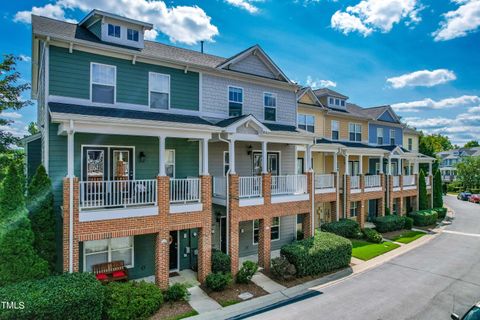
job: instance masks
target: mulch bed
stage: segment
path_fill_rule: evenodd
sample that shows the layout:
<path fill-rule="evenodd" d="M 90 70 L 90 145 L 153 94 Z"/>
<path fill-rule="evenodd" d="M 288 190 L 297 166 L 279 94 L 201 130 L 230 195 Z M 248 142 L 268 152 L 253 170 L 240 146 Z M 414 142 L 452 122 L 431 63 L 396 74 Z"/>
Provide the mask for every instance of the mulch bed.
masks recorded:
<path fill-rule="evenodd" d="M 155 315 L 154 315 L 149 319 L 154 320 L 161 320 L 176 319 L 180 316 L 194 311 L 194 309 L 190 306 L 188 302 L 184 301 L 177 301 L 175 302 L 168 302 L 164 303 Z M 194 314 L 189 315 L 193 316 Z"/>
<path fill-rule="evenodd" d="M 290 280 L 281 280 L 274 277 L 269 273 L 268 273 L 263 270 L 259 272 L 261 272 L 274 281 L 288 288 L 290 288 L 310 281 L 315 280 L 342 270 L 343 269 L 341 269 L 333 271 L 324 273 L 318 275 L 310 276 L 299 277 L 295 277 Z M 354 264 L 349 264 L 352 265 Z"/>
<path fill-rule="evenodd" d="M 383 233 L 382 232 L 382 236 L 383 238 L 391 240 L 400 235 L 403 233 L 407 232 L 412 230 L 396 230 L 398 231 L 394 231 Z"/>
<path fill-rule="evenodd" d="M 205 291 L 210 297 L 222 305 L 227 301 L 231 302 L 236 301 L 240 302 L 244 300 L 237 298 L 239 294 L 246 292 L 253 294 L 253 298 L 255 298 L 269 294 L 266 291 L 252 282 L 251 282 L 247 284 L 241 284 L 233 283 L 226 288 L 225 290 L 218 292 L 213 291 L 208 288 L 204 285 L 201 285 L 201 289 Z"/>

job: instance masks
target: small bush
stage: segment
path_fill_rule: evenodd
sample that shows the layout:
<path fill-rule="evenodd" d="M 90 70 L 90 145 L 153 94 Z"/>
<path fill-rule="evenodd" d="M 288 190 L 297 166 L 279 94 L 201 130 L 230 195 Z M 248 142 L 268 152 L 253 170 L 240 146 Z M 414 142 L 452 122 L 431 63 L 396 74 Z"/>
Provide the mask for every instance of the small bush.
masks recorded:
<path fill-rule="evenodd" d="M 207 287 L 208 288 L 214 291 L 221 291 L 225 289 L 230 283 L 232 280 L 231 274 L 229 273 L 224 274 L 219 272 L 215 273 L 213 273 L 209 274 L 206 278 L 206 283 L 205 283 Z"/>
<path fill-rule="evenodd" d="M 250 261 L 244 261 L 241 268 L 237 274 L 236 282 L 245 284 L 249 283 L 255 273 L 257 272 L 258 268 L 258 264 L 254 262 Z"/>
<path fill-rule="evenodd" d="M 357 237 L 357 236 L 360 231 L 359 225 L 356 221 L 349 219 L 340 219 L 339 221 L 322 224 L 320 230 L 326 232 L 333 233 L 340 236 L 348 238 L 353 238 Z"/>
<path fill-rule="evenodd" d="M 442 219 L 443 220 L 446 216 L 447 212 L 447 208 L 443 208 L 444 207 L 440 208 L 434 208 L 433 210 L 437 212 L 438 216 L 438 219 Z"/>
<path fill-rule="evenodd" d="M 9 319 L 30 319 L 40 320 L 63 319 L 77 319 L 82 320 L 101 319 L 104 300 L 104 288 L 98 280 L 90 273 L 75 273 L 71 274 L 65 274 L 58 276 L 52 276 L 41 280 L 27 281 L 21 283 L 0 287 L 0 301 L 17 302 L 17 308 L 22 301 L 24 309 L 7 309 L 5 308 L 0 311 L 0 319 L 4 320 Z"/>
<path fill-rule="evenodd" d="M 297 276 L 315 275 L 346 267 L 349 265 L 351 259 L 352 247 L 351 241 L 332 233 L 322 232 L 317 231 L 313 237 L 299 241 L 296 241 L 291 244 L 286 245 L 281 248 L 281 254 L 291 263 L 295 266 L 297 272 Z"/>
<path fill-rule="evenodd" d="M 416 226 L 427 226 L 435 224 L 437 222 L 438 216 L 437 212 L 434 210 L 420 210 L 422 211 L 417 211 L 409 214 L 410 217 L 413 218 L 415 227 Z"/>
<path fill-rule="evenodd" d="M 212 263 L 212 272 L 215 273 L 220 272 L 227 273 L 231 271 L 231 260 L 230 256 L 226 254 L 219 250 L 213 250 L 211 259 Z"/>
<path fill-rule="evenodd" d="M 185 284 L 180 283 L 176 283 L 169 287 L 164 293 L 164 297 L 165 301 L 173 302 L 174 301 L 185 301 L 188 299 L 189 293 Z"/>
<path fill-rule="evenodd" d="M 155 284 L 144 282 L 131 282 L 115 282 L 111 283 L 106 286 L 105 306 L 105 315 L 110 320 L 146 319 L 147 319 L 155 313 L 159 309 L 163 302 L 163 296 L 160 288 L 158 288 Z"/>
<path fill-rule="evenodd" d="M 393 215 L 388 215 L 390 216 L 376 217 L 373 221 L 375 225 L 377 231 L 381 233 L 399 230 L 403 229 L 405 224 L 405 220 L 403 216 Z"/>
<path fill-rule="evenodd" d="M 280 256 L 271 260 L 271 267 L 270 271 L 273 277 L 280 280 L 289 280 L 293 278 L 296 274 L 296 270 L 295 266 L 288 261 L 284 256 Z"/>
<path fill-rule="evenodd" d="M 366 228 L 362 230 L 365 237 L 369 242 L 377 243 L 381 243 L 383 240 L 383 239 L 382 235 L 375 230 L 374 229 Z"/>
<path fill-rule="evenodd" d="M 391 212 L 389 208 L 387 207 L 385 207 L 385 214 L 386 216 L 391 215 Z"/>
<path fill-rule="evenodd" d="M 412 218 L 408 217 L 404 217 L 405 219 L 405 224 L 404 228 L 408 230 L 411 230 L 412 229 L 414 220 Z"/>

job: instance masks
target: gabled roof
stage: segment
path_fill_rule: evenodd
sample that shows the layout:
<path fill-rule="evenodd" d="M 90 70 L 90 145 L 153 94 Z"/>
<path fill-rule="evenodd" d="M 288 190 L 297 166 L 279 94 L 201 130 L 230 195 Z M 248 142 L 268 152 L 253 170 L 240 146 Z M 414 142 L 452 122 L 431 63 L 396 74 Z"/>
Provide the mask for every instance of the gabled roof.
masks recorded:
<path fill-rule="evenodd" d="M 297 102 L 300 102 L 301 98 L 306 95 L 310 97 L 315 103 L 317 105 L 323 109 L 325 108 L 319 100 L 318 98 L 313 91 L 312 88 L 307 86 L 300 89 L 297 93 Z"/>
<path fill-rule="evenodd" d="M 318 96 L 316 97 L 327 96 L 332 96 L 344 99 L 348 99 L 348 96 L 346 96 L 340 93 L 335 91 L 328 88 L 320 88 L 312 91 Z"/>
<path fill-rule="evenodd" d="M 246 49 L 235 55 L 227 59 L 217 66 L 217 68 L 222 69 L 228 69 L 230 65 L 238 62 L 242 60 L 252 54 L 257 56 L 264 62 L 266 66 L 272 73 L 276 75 L 278 80 L 282 80 L 286 82 L 291 82 L 287 76 L 283 72 L 273 61 L 258 44 Z"/>
<path fill-rule="evenodd" d="M 115 14 L 96 9 L 93 9 L 90 13 L 85 16 L 79 23 L 79 25 L 83 25 L 87 20 L 96 15 L 102 17 L 108 17 L 133 24 L 139 25 L 144 27 L 148 30 L 150 30 L 153 28 L 153 24 L 125 17 Z"/>
<path fill-rule="evenodd" d="M 319 144 L 321 143 L 326 144 L 338 144 L 346 147 L 355 148 L 377 149 L 382 149 L 379 147 L 359 142 L 343 141 L 334 140 L 330 140 L 325 138 L 318 138 L 320 139 L 316 139 L 316 143 Z"/>
<path fill-rule="evenodd" d="M 392 117 L 394 119 L 399 123 L 400 123 L 400 119 L 398 116 L 391 107 L 390 105 L 387 105 L 383 106 L 379 106 L 375 107 L 365 108 L 362 109 L 365 115 L 372 118 L 374 120 L 379 120 L 380 117 L 386 112 L 388 112 Z"/>
<path fill-rule="evenodd" d="M 265 133 L 270 132 L 270 129 L 267 127 L 252 115 L 250 114 L 248 115 L 243 115 L 236 117 L 226 119 L 219 122 L 216 125 L 223 128 L 228 132 L 236 132 L 237 128 L 246 124 L 252 125 L 256 127 L 260 132 Z"/>

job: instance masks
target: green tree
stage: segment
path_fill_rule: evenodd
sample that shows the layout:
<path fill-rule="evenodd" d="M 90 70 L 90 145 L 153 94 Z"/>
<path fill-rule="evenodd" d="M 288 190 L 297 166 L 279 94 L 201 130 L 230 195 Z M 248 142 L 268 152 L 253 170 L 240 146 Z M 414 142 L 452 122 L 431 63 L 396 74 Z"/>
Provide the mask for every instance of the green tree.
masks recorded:
<path fill-rule="evenodd" d="M 426 187 L 425 176 L 423 170 L 420 170 L 419 177 L 419 210 L 423 210 L 428 209 L 428 199 Z"/>
<path fill-rule="evenodd" d="M 36 122 L 30 122 L 28 126 L 28 133 L 29 131 L 30 135 L 32 135 L 36 134 L 40 132 L 39 130 Z"/>
<path fill-rule="evenodd" d="M 479 147 L 480 145 L 478 141 L 474 140 L 470 141 L 466 143 L 465 142 L 464 148 L 468 148 Z"/>
<path fill-rule="evenodd" d="M 56 251 L 55 244 L 55 217 L 53 207 L 53 202 L 54 200 L 51 185 L 51 181 L 47 174 L 44 166 L 40 164 L 28 187 L 27 205 L 34 235 L 34 241 L 33 245 L 38 255 L 49 263 L 50 269 L 52 272 L 55 267 Z"/>
<path fill-rule="evenodd" d="M 469 191 L 475 188 L 480 188 L 480 157 L 467 157 L 462 159 L 462 161 L 456 164 L 457 172 L 457 178 L 461 183 L 464 189 Z"/>
<path fill-rule="evenodd" d="M 25 207 L 24 194 L 24 189 L 22 184 L 24 180 L 19 173 L 19 165 L 12 161 L 9 166 L 7 175 L 2 183 L 2 187 L 0 191 L 0 223 L 16 213 L 20 209 Z"/>
<path fill-rule="evenodd" d="M 419 152 L 428 156 L 432 157 L 436 157 L 436 153 L 453 149 L 453 145 L 447 136 L 444 136 L 440 134 L 436 134 L 426 135 L 422 134 L 419 139 Z"/>
<path fill-rule="evenodd" d="M 433 179 L 433 190 L 432 188 L 433 196 L 433 208 L 442 208 L 443 206 L 443 190 L 442 183 L 441 174 L 440 170 L 436 170 Z"/>

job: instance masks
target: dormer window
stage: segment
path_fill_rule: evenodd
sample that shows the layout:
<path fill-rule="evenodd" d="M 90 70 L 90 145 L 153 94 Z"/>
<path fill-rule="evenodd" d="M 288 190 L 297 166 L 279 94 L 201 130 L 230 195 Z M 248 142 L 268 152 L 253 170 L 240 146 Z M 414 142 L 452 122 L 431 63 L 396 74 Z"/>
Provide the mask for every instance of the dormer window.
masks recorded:
<path fill-rule="evenodd" d="M 137 30 L 131 29 L 127 29 L 127 39 L 131 41 L 135 41 L 138 42 L 139 40 L 139 31 Z"/>
<path fill-rule="evenodd" d="M 341 100 L 341 106 L 344 107 L 345 107 L 345 100 Z"/>
<path fill-rule="evenodd" d="M 108 25 L 108 35 L 112 37 L 120 38 L 121 27 L 119 25 L 109 24 Z"/>
<path fill-rule="evenodd" d="M 329 99 L 329 103 L 330 105 L 334 105 L 334 98 L 330 97 Z"/>
<path fill-rule="evenodd" d="M 340 105 L 340 99 L 335 99 L 335 105 L 338 106 Z"/>

